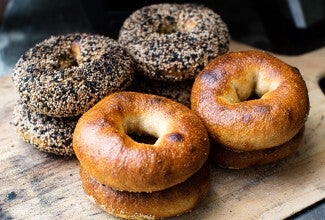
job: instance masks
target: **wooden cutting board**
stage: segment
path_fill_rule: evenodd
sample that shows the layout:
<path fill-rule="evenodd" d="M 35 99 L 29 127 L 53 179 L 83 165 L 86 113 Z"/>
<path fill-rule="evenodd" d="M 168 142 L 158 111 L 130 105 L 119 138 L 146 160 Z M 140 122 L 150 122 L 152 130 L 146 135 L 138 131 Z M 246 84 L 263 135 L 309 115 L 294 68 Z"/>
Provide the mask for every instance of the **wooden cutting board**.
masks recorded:
<path fill-rule="evenodd" d="M 298 152 L 291 156 L 276 163 L 255 168 L 240 170 L 233 170 L 223 169 L 211 163 L 212 182 L 208 197 L 193 211 L 178 218 L 179 219 L 281 219 L 289 216 L 312 204 L 325 198 L 325 97 L 318 85 L 318 80 L 325 75 L 325 48 L 320 49 L 300 56 L 277 56 L 288 63 L 300 69 L 306 81 L 309 91 L 311 110 L 306 126 L 303 143 Z M 78 172 L 78 161 L 74 158 L 64 158 L 40 152 L 22 141 L 15 132 L 13 127 L 10 123 L 14 104 L 18 98 L 10 77 L 2 77 L 0 81 L 0 193 L 0 219 L 25 219 L 29 218 L 44 219 L 114 219 L 88 200 L 83 191 Z M 250 47 L 231 41 L 231 51 L 246 50 Z"/>

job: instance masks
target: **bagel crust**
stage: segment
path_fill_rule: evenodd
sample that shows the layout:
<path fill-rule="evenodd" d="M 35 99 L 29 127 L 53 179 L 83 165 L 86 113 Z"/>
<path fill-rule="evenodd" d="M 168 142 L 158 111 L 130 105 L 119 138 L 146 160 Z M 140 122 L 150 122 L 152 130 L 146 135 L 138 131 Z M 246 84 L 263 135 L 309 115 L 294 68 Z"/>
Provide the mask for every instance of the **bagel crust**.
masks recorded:
<path fill-rule="evenodd" d="M 190 99 L 192 86 L 194 81 L 193 79 L 176 82 L 172 82 L 157 80 L 152 80 L 148 78 L 142 76 L 137 76 L 133 81 L 129 87 L 126 89 L 129 91 L 139 92 L 142 93 L 147 93 L 162 96 L 171 99 L 180 103 L 190 108 Z"/>
<path fill-rule="evenodd" d="M 81 115 L 102 98 L 111 93 L 122 90 L 130 83 L 133 78 L 135 64 L 133 58 L 114 40 L 104 36 L 79 33 L 56 36 L 52 36 L 39 43 L 25 53 L 18 61 L 15 67 L 13 77 L 13 81 L 18 91 L 19 96 L 22 101 L 27 104 L 30 110 L 39 114 L 43 114 L 54 117 L 68 117 Z"/>
<path fill-rule="evenodd" d="M 194 78 L 196 74 L 200 72 L 209 61 L 219 55 L 227 52 L 229 48 L 229 42 L 230 38 L 228 28 L 219 15 L 212 10 L 202 5 L 192 4 L 153 4 L 137 10 L 133 13 L 124 21 L 119 34 L 118 42 L 126 48 L 134 58 L 137 64 L 137 70 L 151 79 L 167 81 L 180 81 L 185 79 Z"/>
<path fill-rule="evenodd" d="M 218 57 L 209 63 L 197 77 L 192 88 L 191 99 L 191 107 L 202 119 L 214 141 L 231 149 L 243 151 L 258 150 L 278 146 L 289 141 L 301 130 L 305 123 L 309 112 L 309 101 L 307 87 L 298 69 L 290 66 L 277 58 L 265 52 L 252 50 L 250 51 L 232 52 Z M 258 99 L 249 99 L 253 95 L 258 96 Z"/>
<path fill-rule="evenodd" d="M 78 120 L 78 117 L 59 118 L 51 117 L 44 115 L 38 114 L 29 110 L 26 104 L 18 100 L 14 108 L 13 115 L 13 124 L 15 127 L 17 132 L 24 141 L 31 144 L 36 148 L 41 151 L 58 155 L 66 156 L 70 156 L 74 155 L 72 144 L 72 138 L 74 130 Z"/>
<path fill-rule="evenodd" d="M 303 138 L 304 128 L 297 133 L 294 137 L 287 142 L 281 145 L 275 147 L 259 150 L 247 151 L 243 151 L 233 150 L 219 144 L 211 143 L 211 159 L 220 166 L 225 168 L 236 169 L 240 169 L 247 168 L 259 165 L 262 165 L 277 161 L 290 155 L 296 151 L 299 147 Z"/>
<path fill-rule="evenodd" d="M 187 107 L 164 97 L 133 92 L 119 92 L 107 96 L 88 111 L 80 118 L 76 126 L 73 137 L 73 146 L 75 153 L 81 164 L 91 176 L 100 182 L 114 189 L 132 192 L 149 192 L 162 190 L 182 182 L 198 171 L 205 162 L 209 152 L 209 141 L 206 129 L 200 119 Z M 154 144 L 138 143 L 127 135 L 134 133 L 152 135 L 158 139 Z"/>
<path fill-rule="evenodd" d="M 103 209 L 107 212 L 117 217 L 125 219 L 155 219 L 176 216 L 180 215 L 193 209 L 200 201 L 204 199 L 208 192 L 209 188 L 209 171 L 207 166 L 203 166 L 200 170 L 184 182 L 167 189 L 150 193 L 138 193 L 122 191 L 118 191 L 111 188 L 100 183 L 89 175 L 81 166 L 80 169 L 80 174 L 83 187 L 85 192 L 89 197 L 92 200 Z"/>

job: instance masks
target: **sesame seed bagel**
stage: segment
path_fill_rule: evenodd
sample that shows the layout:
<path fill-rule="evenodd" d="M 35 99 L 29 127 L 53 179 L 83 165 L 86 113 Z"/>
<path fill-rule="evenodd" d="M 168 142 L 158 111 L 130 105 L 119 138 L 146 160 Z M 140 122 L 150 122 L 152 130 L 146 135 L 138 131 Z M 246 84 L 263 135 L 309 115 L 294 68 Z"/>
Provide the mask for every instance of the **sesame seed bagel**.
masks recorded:
<path fill-rule="evenodd" d="M 57 36 L 53 36 L 39 43 L 21 56 L 14 69 L 13 80 L 19 94 L 21 100 L 26 103 L 31 110 L 38 113 L 56 117 L 68 117 L 81 115 L 102 98 L 107 95 L 113 92 L 122 90 L 132 81 L 135 64 L 134 61 L 126 51 L 115 41 L 107 37 L 97 35 L 83 34 L 72 34 Z"/>
<path fill-rule="evenodd" d="M 191 99 L 191 107 L 198 114 L 205 124 L 212 138 L 217 142 L 231 149 L 243 151 L 258 150 L 274 147 L 287 142 L 295 136 L 303 128 L 309 112 L 309 101 L 307 87 L 298 69 L 290 66 L 277 58 L 265 52 L 254 50 L 249 51 L 233 52 L 218 57 L 209 63 L 197 77 L 192 88 Z M 251 96 L 257 96 L 254 100 Z"/>
<path fill-rule="evenodd" d="M 301 143 L 303 137 L 304 127 L 291 139 L 287 142 L 278 146 L 273 147 L 260 150 L 244 151 L 233 150 L 219 144 L 212 144 L 211 151 L 211 159 L 215 162 L 220 166 L 225 168 L 236 169 L 240 169 L 247 168 L 255 166 L 262 165 L 277 161 L 290 155 L 296 151 L 299 147 Z"/>
<path fill-rule="evenodd" d="M 21 137 L 25 141 L 31 144 L 38 149 L 44 152 L 65 156 L 70 156 L 74 154 L 72 143 L 72 139 L 74 128 L 77 123 L 78 117 L 60 118 L 49 117 L 49 116 L 38 114 L 29 110 L 25 103 L 18 101 L 14 107 L 13 118 L 13 124 L 15 127 L 17 132 Z"/>
<path fill-rule="evenodd" d="M 187 107 L 164 97 L 133 92 L 119 92 L 107 96 L 88 111 L 79 119 L 74 132 L 73 141 L 73 147 L 80 164 L 86 169 L 89 174 L 100 182 L 114 189 L 135 192 L 151 192 L 165 189 L 184 181 L 200 169 L 207 159 L 209 151 L 209 141 L 207 132 L 201 120 Z M 150 135 L 157 138 L 154 144 L 140 143 L 129 137 L 133 133 Z"/>
<path fill-rule="evenodd" d="M 167 217 L 177 216 L 192 210 L 199 202 L 206 197 L 209 189 L 209 171 L 206 165 L 204 166 L 186 181 L 164 190 L 150 193 L 135 193 L 115 190 L 99 182 L 88 174 L 86 170 L 80 167 L 80 174 L 83 187 L 85 192 L 93 202 L 94 202 L 107 212 L 117 217 L 125 219 L 155 219 Z"/>
<path fill-rule="evenodd" d="M 118 41 L 122 45 L 132 54 L 136 61 L 138 71 L 152 79 L 172 81 L 178 81 L 190 78 L 194 78 L 197 73 L 213 58 L 228 51 L 230 37 L 228 31 L 226 24 L 222 21 L 221 17 L 212 10 L 201 5 L 191 4 L 154 4 L 139 9 L 131 14 L 124 22 L 120 30 Z"/>
<path fill-rule="evenodd" d="M 168 98 L 178 102 L 188 107 L 190 107 L 190 99 L 191 91 L 194 80 L 185 80 L 177 82 L 173 82 L 156 80 L 152 80 L 146 77 L 139 75 L 137 75 L 134 79 L 131 84 L 127 89 L 128 91 L 132 91 L 151 94 L 167 97 Z"/>

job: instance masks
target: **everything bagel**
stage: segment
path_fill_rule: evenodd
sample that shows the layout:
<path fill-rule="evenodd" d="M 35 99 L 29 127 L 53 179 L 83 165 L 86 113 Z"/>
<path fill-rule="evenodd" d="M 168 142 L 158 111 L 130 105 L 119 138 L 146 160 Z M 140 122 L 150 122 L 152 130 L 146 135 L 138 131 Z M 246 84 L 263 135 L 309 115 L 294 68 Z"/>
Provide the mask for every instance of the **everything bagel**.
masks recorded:
<path fill-rule="evenodd" d="M 102 98 L 111 93 L 125 89 L 131 82 L 133 78 L 134 68 L 134 61 L 128 53 L 114 40 L 104 36 L 81 33 L 75 33 L 66 35 L 52 36 L 37 44 L 22 55 L 15 66 L 13 77 L 13 81 L 17 89 L 21 101 L 25 103 L 30 110 L 39 114 L 43 114 L 54 117 L 63 117 L 80 116 Z"/>
<path fill-rule="evenodd" d="M 228 51 L 230 38 L 227 26 L 218 14 L 212 10 L 202 5 L 192 4 L 153 4 L 137 10 L 130 15 L 124 22 L 119 34 L 118 42 L 127 49 L 134 58 L 137 64 L 137 70 L 142 74 L 152 79 L 166 81 L 181 81 L 187 79 L 193 79 L 198 72 L 213 58 Z"/>

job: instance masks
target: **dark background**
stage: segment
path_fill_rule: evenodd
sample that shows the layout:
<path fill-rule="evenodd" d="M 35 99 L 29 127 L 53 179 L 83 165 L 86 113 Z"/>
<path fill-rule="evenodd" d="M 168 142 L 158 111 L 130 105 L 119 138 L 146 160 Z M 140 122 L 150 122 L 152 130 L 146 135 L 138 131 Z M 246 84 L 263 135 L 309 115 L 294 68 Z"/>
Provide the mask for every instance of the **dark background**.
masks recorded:
<path fill-rule="evenodd" d="M 316 49 L 325 45 L 325 0 L 236 0 L 166 1 L 148 0 L 144 1 L 126 0 L 111 1 L 107 0 L 57 0 L 53 1 L 43 0 L 0 0 L 0 75 L 9 72 L 21 54 L 38 42 L 52 35 L 63 34 L 73 32 L 85 32 L 102 34 L 116 39 L 123 21 L 133 11 L 145 5 L 167 2 L 183 3 L 188 2 L 198 2 L 211 8 L 221 16 L 228 26 L 232 39 L 265 50 L 271 51 L 279 54 L 298 55 Z M 294 14 L 289 10 L 288 1 L 298 1 L 309 24 L 304 28 L 297 28 L 293 18 Z"/>

